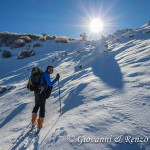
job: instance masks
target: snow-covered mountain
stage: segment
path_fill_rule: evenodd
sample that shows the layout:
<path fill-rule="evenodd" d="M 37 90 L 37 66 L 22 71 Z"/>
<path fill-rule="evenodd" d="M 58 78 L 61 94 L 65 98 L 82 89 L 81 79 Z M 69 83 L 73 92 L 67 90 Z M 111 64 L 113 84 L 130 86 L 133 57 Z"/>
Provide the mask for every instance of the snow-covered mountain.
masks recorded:
<path fill-rule="evenodd" d="M 70 150 L 74 149 L 81 150 L 139 150 L 150 150 L 150 76 L 150 32 L 150 27 L 148 24 L 140 28 L 133 30 L 127 29 L 118 31 L 108 37 L 94 43 L 90 41 L 79 41 L 75 40 L 68 43 L 56 43 L 52 40 L 47 40 L 44 42 L 35 41 L 42 44 L 42 47 L 33 47 L 34 41 L 27 44 L 23 47 L 11 50 L 12 57 L 3 59 L 0 59 L 0 82 L 1 92 L 5 86 L 6 91 L 0 95 L 0 138 L 1 144 L 0 149 L 4 150 L 8 149 L 13 150 L 17 149 L 21 150 L 25 149 Z M 43 128 L 37 138 L 27 136 L 29 132 L 29 125 L 31 121 L 32 109 L 34 105 L 34 94 L 27 89 L 26 86 L 33 67 L 38 66 L 44 70 L 50 63 L 56 67 L 52 79 L 59 71 L 61 78 L 60 84 L 61 90 L 62 114 L 63 115 L 59 116 L 59 103 L 58 84 L 55 85 L 51 96 L 46 102 L 46 111 Z M 17 59 L 17 54 L 25 49 L 30 44 L 36 55 L 23 59 Z"/>

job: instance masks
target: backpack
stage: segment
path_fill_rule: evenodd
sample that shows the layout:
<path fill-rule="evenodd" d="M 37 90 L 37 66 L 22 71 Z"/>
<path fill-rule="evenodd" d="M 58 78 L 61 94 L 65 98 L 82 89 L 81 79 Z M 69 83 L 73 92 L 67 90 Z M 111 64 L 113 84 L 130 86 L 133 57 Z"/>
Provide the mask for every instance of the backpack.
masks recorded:
<path fill-rule="evenodd" d="M 40 79 L 43 72 L 43 70 L 42 69 L 38 67 L 34 67 L 32 70 L 31 75 L 28 82 L 27 87 L 30 91 L 38 91 L 40 84 Z"/>

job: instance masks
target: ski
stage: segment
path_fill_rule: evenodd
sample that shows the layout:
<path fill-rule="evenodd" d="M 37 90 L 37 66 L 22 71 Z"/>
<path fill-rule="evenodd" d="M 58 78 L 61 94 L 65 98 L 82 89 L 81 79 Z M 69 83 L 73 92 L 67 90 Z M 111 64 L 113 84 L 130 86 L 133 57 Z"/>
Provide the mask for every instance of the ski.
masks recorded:
<path fill-rule="evenodd" d="M 36 126 L 32 126 L 30 130 L 28 132 L 26 142 L 24 144 L 23 148 L 25 148 L 25 149 L 29 147 L 31 144 L 36 132 Z"/>
<path fill-rule="evenodd" d="M 39 129 L 38 129 L 35 134 L 35 138 L 36 137 L 39 135 L 40 131 Z"/>
<path fill-rule="evenodd" d="M 29 131 L 27 136 L 29 137 L 32 136 L 33 132 L 34 134 L 35 126 L 32 126 L 30 130 Z"/>

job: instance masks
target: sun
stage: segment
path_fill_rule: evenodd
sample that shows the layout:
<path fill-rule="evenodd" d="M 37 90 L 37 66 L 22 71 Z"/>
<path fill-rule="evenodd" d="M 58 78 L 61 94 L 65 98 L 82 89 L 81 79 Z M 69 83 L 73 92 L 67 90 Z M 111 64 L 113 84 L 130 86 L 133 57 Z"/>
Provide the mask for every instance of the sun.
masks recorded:
<path fill-rule="evenodd" d="M 95 19 L 92 19 L 89 25 L 91 32 L 98 33 L 102 31 L 104 26 L 102 21 L 98 18 L 93 18 Z"/>

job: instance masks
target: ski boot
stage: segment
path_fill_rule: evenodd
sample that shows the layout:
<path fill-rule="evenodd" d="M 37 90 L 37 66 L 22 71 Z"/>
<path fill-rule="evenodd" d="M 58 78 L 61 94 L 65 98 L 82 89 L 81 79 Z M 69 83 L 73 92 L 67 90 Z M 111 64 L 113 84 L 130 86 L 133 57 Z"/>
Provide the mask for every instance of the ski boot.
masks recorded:
<path fill-rule="evenodd" d="M 39 132 L 42 127 L 43 125 L 43 120 L 44 118 L 43 117 L 39 117 L 38 122 L 38 130 Z"/>
<path fill-rule="evenodd" d="M 36 126 L 35 125 L 37 114 L 38 113 L 32 113 L 32 127 Z"/>

